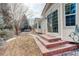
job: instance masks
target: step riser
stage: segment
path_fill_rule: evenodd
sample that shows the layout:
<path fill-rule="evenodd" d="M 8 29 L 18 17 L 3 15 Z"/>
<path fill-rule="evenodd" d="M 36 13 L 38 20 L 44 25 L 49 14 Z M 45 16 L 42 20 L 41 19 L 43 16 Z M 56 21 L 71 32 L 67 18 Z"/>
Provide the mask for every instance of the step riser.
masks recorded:
<path fill-rule="evenodd" d="M 40 37 L 50 42 L 54 42 L 60 40 L 62 39 L 60 38 L 52 39 L 54 38 L 50 39 L 50 40 L 44 37 L 39 35 Z"/>
<path fill-rule="evenodd" d="M 48 45 L 45 46 L 48 48 L 52 48 L 65 44 L 69 42 L 63 42 L 61 43 L 54 44 Z"/>
<path fill-rule="evenodd" d="M 39 38 L 37 38 L 43 45 L 47 47 Z"/>
<path fill-rule="evenodd" d="M 55 38 L 57 39 L 50 39 L 52 40 L 45 39 L 50 42 L 54 42 L 62 39 L 60 38 Z"/>
<path fill-rule="evenodd" d="M 74 46 L 73 47 L 65 48 L 66 49 L 61 49 L 56 51 L 52 51 L 47 53 L 43 53 L 44 56 L 51 56 L 55 55 L 66 52 L 74 50 L 78 47 Z"/>
<path fill-rule="evenodd" d="M 61 45 L 68 43 L 67 41 L 60 43 L 53 44 L 47 45 L 46 45 L 38 38 L 37 38 L 45 47 L 49 48 L 53 48 L 58 46 Z"/>

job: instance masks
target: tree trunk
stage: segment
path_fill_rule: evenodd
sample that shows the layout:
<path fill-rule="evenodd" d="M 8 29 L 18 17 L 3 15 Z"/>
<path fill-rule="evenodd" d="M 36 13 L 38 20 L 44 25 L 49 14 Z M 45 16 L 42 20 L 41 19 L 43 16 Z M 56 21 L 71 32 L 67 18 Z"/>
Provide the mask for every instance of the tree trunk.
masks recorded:
<path fill-rule="evenodd" d="M 15 25 L 15 34 L 18 35 L 19 35 L 19 26 L 17 25 Z"/>
<path fill-rule="evenodd" d="M 19 28 L 17 24 L 13 24 L 12 26 L 13 28 L 13 32 L 14 30 L 15 35 L 19 35 Z"/>

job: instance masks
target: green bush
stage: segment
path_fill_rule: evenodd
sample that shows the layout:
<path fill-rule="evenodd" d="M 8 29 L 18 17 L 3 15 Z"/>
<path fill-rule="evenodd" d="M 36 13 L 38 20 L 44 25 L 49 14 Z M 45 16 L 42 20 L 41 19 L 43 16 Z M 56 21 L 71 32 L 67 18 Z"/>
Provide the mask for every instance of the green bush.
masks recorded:
<path fill-rule="evenodd" d="M 7 40 L 8 39 L 13 37 L 14 36 L 14 32 L 13 31 L 8 29 L 5 29 L 3 30 L 5 34 L 3 37 L 4 38 Z"/>
<path fill-rule="evenodd" d="M 4 37 L 2 36 L 6 35 L 6 32 L 2 30 L 0 30 L 0 37 Z"/>

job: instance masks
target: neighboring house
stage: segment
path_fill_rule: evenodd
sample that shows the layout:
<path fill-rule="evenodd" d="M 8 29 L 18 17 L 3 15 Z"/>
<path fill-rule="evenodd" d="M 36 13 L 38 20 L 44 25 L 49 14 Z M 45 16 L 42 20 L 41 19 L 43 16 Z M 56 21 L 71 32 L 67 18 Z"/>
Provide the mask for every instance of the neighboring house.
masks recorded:
<path fill-rule="evenodd" d="M 34 26 L 36 31 L 36 32 L 41 33 L 46 33 L 47 32 L 47 28 L 45 24 L 46 24 L 46 20 L 44 20 L 41 18 L 35 18 L 34 24 L 36 25 Z M 43 27 L 44 27 L 44 28 L 43 29 Z"/>
<path fill-rule="evenodd" d="M 42 26 L 40 27 L 42 28 L 41 31 L 42 33 L 43 29 L 46 29 L 46 33 L 53 36 L 61 37 L 63 41 L 64 40 L 74 42 L 74 40 L 73 39 L 69 37 L 69 34 L 74 31 L 75 31 L 75 25 L 78 24 L 79 24 L 79 19 L 78 21 L 79 17 L 79 4 L 77 3 L 47 3 L 44 8 L 42 12 L 42 16 L 43 16 L 41 23 Z M 43 22 L 45 23 L 42 23 Z"/>

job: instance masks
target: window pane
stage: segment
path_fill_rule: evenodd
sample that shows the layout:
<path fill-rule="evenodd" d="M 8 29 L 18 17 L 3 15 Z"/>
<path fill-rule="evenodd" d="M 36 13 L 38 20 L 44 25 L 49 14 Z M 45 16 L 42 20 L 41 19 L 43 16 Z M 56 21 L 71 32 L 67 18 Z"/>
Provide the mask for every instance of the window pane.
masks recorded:
<path fill-rule="evenodd" d="M 51 27 L 52 23 L 52 16 L 51 18 L 52 15 L 50 13 L 47 17 L 48 21 L 47 19 L 48 23 L 47 22 L 48 27 L 48 31 L 51 32 L 52 32 L 52 25 Z"/>
<path fill-rule="evenodd" d="M 57 10 L 53 13 L 52 24 L 53 32 L 58 32 L 58 11 Z"/>
<path fill-rule="evenodd" d="M 65 14 L 70 14 L 75 13 L 76 9 L 76 4 L 74 3 L 67 3 L 69 4 L 65 4 Z"/>
<path fill-rule="evenodd" d="M 74 14 L 76 10 L 75 6 L 76 8 L 75 3 L 74 3 L 72 4 L 71 5 L 71 15 L 73 12 Z"/>
<path fill-rule="evenodd" d="M 70 14 L 70 4 L 68 3 L 69 4 L 65 4 L 65 14 Z"/>
<path fill-rule="evenodd" d="M 66 26 L 74 26 L 75 24 L 75 15 L 69 15 L 71 16 L 66 16 Z"/>

